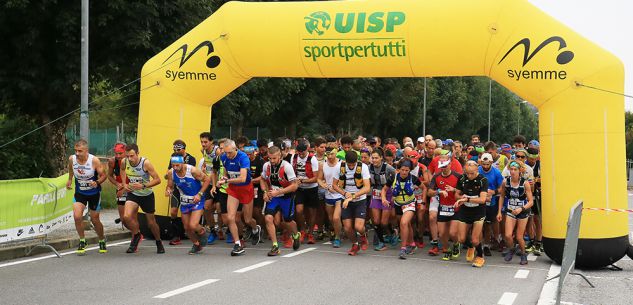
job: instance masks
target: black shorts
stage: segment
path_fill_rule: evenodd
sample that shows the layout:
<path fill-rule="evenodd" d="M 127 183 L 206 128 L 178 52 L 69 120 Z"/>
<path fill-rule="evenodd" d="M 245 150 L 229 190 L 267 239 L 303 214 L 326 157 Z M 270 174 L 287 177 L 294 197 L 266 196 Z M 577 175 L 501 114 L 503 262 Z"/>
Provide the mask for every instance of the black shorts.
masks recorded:
<path fill-rule="evenodd" d="M 511 211 L 509 209 L 506 213 L 507 216 L 516 219 L 525 219 L 529 217 L 530 215 L 530 209 L 526 209 L 528 210 L 524 210 L 520 213 L 516 215 L 513 215 Z"/>
<path fill-rule="evenodd" d="M 496 205 L 492 206 L 486 206 L 486 215 L 485 222 L 488 223 L 492 223 L 496 222 L 496 217 L 498 213 L 498 206 Z"/>
<path fill-rule="evenodd" d="M 541 199 L 540 195 L 537 195 L 533 196 L 533 204 L 531 208 L 531 213 L 538 216 L 540 215 L 540 211 Z"/>
<path fill-rule="evenodd" d="M 263 198 L 263 193 L 260 189 L 259 187 L 255 187 L 255 196 L 253 200 L 254 207 L 263 208 L 264 201 Z"/>
<path fill-rule="evenodd" d="M 154 214 L 155 212 L 155 199 L 153 191 L 150 195 L 144 196 L 139 196 L 132 193 L 128 193 L 127 196 L 127 201 L 130 201 L 135 203 L 141 208 L 144 213 L 149 214 Z"/>
<path fill-rule="evenodd" d="M 74 193 L 74 202 L 78 202 L 83 204 L 89 208 L 91 210 L 95 211 L 99 211 L 101 210 L 100 201 L 100 193 L 99 193 L 92 195 L 86 195 L 78 193 Z"/>
<path fill-rule="evenodd" d="M 204 193 L 205 198 L 204 199 L 205 201 L 209 200 L 213 201 L 214 200 L 213 196 L 210 191 L 211 191 L 211 187 L 207 187 L 207 189 Z"/>
<path fill-rule="evenodd" d="M 458 216 L 459 212 L 458 211 L 456 212 L 453 206 L 443 205 L 439 205 L 438 207 L 438 211 L 437 222 L 449 222 L 454 220 L 458 220 Z"/>
<path fill-rule="evenodd" d="M 309 208 L 317 208 L 319 200 L 318 195 L 318 186 L 313 188 L 305 189 L 300 188 L 296 191 L 295 200 L 296 205 L 303 205 Z"/>
<path fill-rule="evenodd" d="M 468 207 L 462 205 L 459 210 L 459 221 L 468 224 L 472 224 L 476 222 L 484 222 L 486 215 L 486 211 L 485 206 L 481 205 L 477 207 Z"/>
<path fill-rule="evenodd" d="M 228 194 L 218 191 L 215 196 L 218 201 L 220 202 L 220 206 L 221 214 L 226 214 L 228 213 L 227 202 L 228 198 Z M 239 204 L 238 207 L 237 212 L 242 211 L 242 204 Z"/>
<path fill-rule="evenodd" d="M 180 193 L 178 189 L 176 188 L 175 187 L 172 193 L 172 196 L 170 196 L 170 207 L 173 208 L 178 208 L 180 204 L 180 199 L 179 201 L 180 195 Z"/>
<path fill-rule="evenodd" d="M 359 218 L 361 219 L 365 219 L 366 217 L 366 212 L 367 208 L 365 200 L 359 200 L 361 201 L 349 202 L 347 208 L 342 208 L 341 213 L 341 218 L 342 220 Z"/>

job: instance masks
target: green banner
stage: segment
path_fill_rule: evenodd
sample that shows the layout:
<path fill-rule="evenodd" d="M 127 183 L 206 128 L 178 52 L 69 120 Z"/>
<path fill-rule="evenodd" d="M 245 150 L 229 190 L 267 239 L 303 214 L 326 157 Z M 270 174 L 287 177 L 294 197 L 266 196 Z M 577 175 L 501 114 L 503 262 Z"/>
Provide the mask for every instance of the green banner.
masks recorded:
<path fill-rule="evenodd" d="M 62 224 L 72 220 L 73 189 L 67 190 L 65 186 L 68 179 L 68 174 L 55 178 L 38 178 L 15 180 L 6 180 L 0 181 L 0 243 L 30 238 L 47 234 Z"/>

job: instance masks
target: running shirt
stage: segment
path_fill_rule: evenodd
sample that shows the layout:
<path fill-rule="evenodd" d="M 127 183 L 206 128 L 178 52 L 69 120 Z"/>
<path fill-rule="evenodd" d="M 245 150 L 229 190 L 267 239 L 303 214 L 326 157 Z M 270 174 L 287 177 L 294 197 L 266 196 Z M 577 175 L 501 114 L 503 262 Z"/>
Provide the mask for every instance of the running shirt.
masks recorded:
<path fill-rule="evenodd" d="M 144 183 L 146 184 L 150 182 L 150 177 L 149 173 L 144 170 L 144 163 L 146 159 L 144 157 L 140 157 L 139 163 L 133 166 L 126 157 L 125 162 L 126 167 L 125 170 L 127 177 L 131 183 Z M 135 190 L 130 193 L 139 196 L 147 196 L 152 194 L 153 192 L 151 188 L 144 188 L 146 189 Z"/>
<path fill-rule="evenodd" d="M 247 169 L 246 178 L 245 182 L 239 183 L 231 183 L 232 185 L 239 186 L 243 186 L 247 185 L 251 183 L 250 160 L 247 155 L 247 154 L 240 150 L 238 150 L 236 156 L 232 159 L 228 158 L 227 154 L 223 154 L 220 158 L 223 164 L 229 179 L 233 179 L 240 176 L 240 170 L 243 168 Z"/>
<path fill-rule="evenodd" d="M 428 167 L 433 159 L 432 157 L 429 158 L 424 155 L 418 159 L 418 163 L 420 163 L 424 165 L 428 168 Z"/>
<path fill-rule="evenodd" d="M 294 168 L 296 173 L 297 179 L 308 179 L 316 176 L 318 169 L 319 163 L 316 157 L 308 155 L 304 158 L 300 158 L 299 154 L 295 154 L 292 158 L 292 164 Z M 301 183 L 298 188 L 305 189 L 309 189 L 317 187 L 319 183 L 316 182 L 312 183 Z M 308 167 L 307 162 L 311 162 Z"/>
<path fill-rule="evenodd" d="M 500 172 L 497 168 L 493 167 L 487 172 L 479 165 L 479 173 L 487 178 L 488 182 L 488 190 L 497 190 L 502 184 L 504 179 Z M 497 204 L 499 196 L 495 194 L 492 198 L 491 202 L 486 202 L 486 206 L 494 206 Z"/>
<path fill-rule="evenodd" d="M 378 192 L 378 197 L 380 197 L 380 193 L 382 189 L 385 184 L 389 185 L 387 182 L 394 177 L 396 173 L 393 167 L 383 162 L 381 166 L 377 167 L 373 166 L 374 165 L 369 166 L 370 174 L 370 180 L 372 188 L 372 195 L 375 195 L 374 192 L 376 189 Z"/>
<path fill-rule="evenodd" d="M 393 177 L 387 181 L 388 185 L 391 185 L 391 189 L 393 193 L 393 199 L 394 203 L 400 206 L 406 205 L 412 203 L 414 203 L 416 199 L 414 185 L 419 187 L 422 183 L 420 179 L 416 176 L 409 173 L 407 177 L 403 178 L 398 174 Z"/>
<path fill-rule="evenodd" d="M 345 177 L 346 175 L 345 184 L 345 192 L 356 193 L 361 190 L 356 186 L 354 176 L 356 172 L 356 168 L 359 163 L 357 162 L 351 170 L 346 164 L 345 167 Z M 368 166 L 365 164 L 360 163 L 362 167 L 361 170 L 361 176 L 363 180 L 370 179 L 370 174 Z M 356 198 L 356 201 L 366 200 L 366 195 L 364 194 Z M 343 164 L 342 162 L 337 165 L 337 171 L 340 175 L 341 167 Z"/>
<path fill-rule="evenodd" d="M 117 182 L 122 183 L 122 179 L 120 173 L 121 170 L 120 165 L 121 160 L 119 160 L 115 158 L 113 158 L 113 174 Z M 126 182 L 129 182 L 129 178 L 128 181 Z"/>
<path fill-rule="evenodd" d="M 340 170 L 340 166 L 341 162 L 339 160 L 334 166 L 330 166 L 327 161 L 323 163 L 323 173 L 324 179 L 327 185 L 331 186 L 334 178 L 339 178 Z M 337 192 L 331 192 L 328 190 L 326 190 L 325 195 L 325 199 L 340 199 L 344 196 Z"/>
<path fill-rule="evenodd" d="M 193 200 L 194 196 L 200 192 L 202 184 L 199 180 L 194 177 L 191 172 L 194 167 L 188 164 L 185 164 L 186 168 L 185 176 L 179 176 L 176 170 L 172 170 L 172 177 L 174 184 L 178 189 L 180 193 L 180 200 L 182 204 L 194 204 Z"/>
<path fill-rule="evenodd" d="M 72 163 L 73 173 L 75 181 L 75 192 L 84 195 L 95 195 L 101 191 L 101 186 L 93 187 L 90 185 L 92 181 L 98 181 L 98 176 L 96 170 L 93 166 L 93 160 L 94 156 L 92 154 L 88 154 L 87 160 L 84 164 L 80 164 L 77 159 L 76 155 L 72 155 Z"/>
<path fill-rule="evenodd" d="M 524 207 L 527 202 L 527 197 L 524 185 L 526 181 L 522 176 L 517 186 L 513 186 L 511 182 L 511 177 L 507 177 L 505 180 L 505 186 L 506 192 L 508 199 L 508 209 L 511 210 Z"/>
<path fill-rule="evenodd" d="M 203 148 L 202 152 L 203 156 L 202 162 L 204 164 L 201 169 L 208 175 L 212 175 L 211 174 L 213 170 L 213 163 L 216 157 L 216 154 L 217 146 L 214 146 L 211 153 L 206 152 Z"/>
<path fill-rule="evenodd" d="M 445 176 L 440 172 L 434 175 L 430 181 L 429 188 L 438 191 L 442 190 L 446 190 L 446 187 L 449 186 L 456 188 L 459 181 L 461 177 L 461 175 L 453 171 L 448 174 L 450 175 Z M 447 192 L 449 196 L 445 197 L 439 194 L 439 201 L 440 205 L 449 206 L 453 206 L 456 200 L 455 197 L 455 192 Z"/>
<path fill-rule="evenodd" d="M 216 157 L 213 162 L 213 167 L 214 171 L 218 173 L 218 180 L 223 178 L 225 170 L 223 164 L 221 161 L 219 156 L 216 156 Z M 226 190 L 228 186 L 228 182 L 220 186 L 219 191 L 225 194 L 227 193 Z"/>
<path fill-rule="evenodd" d="M 472 198 L 478 198 L 481 192 L 487 192 L 488 188 L 488 181 L 486 177 L 478 173 L 476 177 L 471 181 L 466 174 L 462 175 L 458 183 L 456 188 L 462 192 L 465 197 Z M 464 206 L 469 207 L 479 207 L 480 204 L 469 202 L 464 202 Z"/>
<path fill-rule="evenodd" d="M 280 165 L 274 166 L 269 161 L 264 164 L 261 176 L 263 180 L 267 181 L 269 186 L 271 190 L 275 190 L 284 188 L 280 182 L 281 178 L 289 182 L 296 180 L 296 176 L 292 167 L 290 163 L 282 159 Z M 276 196 L 283 198 L 289 198 L 293 195 L 291 193 Z M 283 173 L 283 177 L 280 177 L 280 173 L 284 172 Z"/>
<path fill-rule="evenodd" d="M 493 162 L 492 166 L 501 171 L 506 167 L 508 163 L 508 159 L 505 155 L 501 154 L 499 154 L 497 159 Z"/>

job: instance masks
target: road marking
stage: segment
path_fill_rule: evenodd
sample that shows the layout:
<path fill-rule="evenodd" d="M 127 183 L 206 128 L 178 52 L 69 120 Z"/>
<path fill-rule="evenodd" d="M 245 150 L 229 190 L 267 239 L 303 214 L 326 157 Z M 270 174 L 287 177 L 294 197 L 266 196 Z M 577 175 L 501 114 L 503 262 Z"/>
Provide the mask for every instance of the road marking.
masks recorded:
<path fill-rule="evenodd" d="M 515 274 L 514 278 L 525 279 L 527 278 L 529 274 L 529 270 L 521 269 L 519 269 Z"/>
<path fill-rule="evenodd" d="M 537 260 L 538 256 L 533 255 L 535 254 L 529 253 L 527 257 L 528 261 L 535 261 Z"/>
<path fill-rule="evenodd" d="M 517 293 L 504 292 L 504 293 L 499 300 L 497 304 L 502 305 L 512 305 L 514 301 L 518 295 Z"/>
<path fill-rule="evenodd" d="M 163 299 L 171 297 L 200 287 L 219 281 L 219 279 L 208 279 L 203 281 L 186 286 L 178 289 L 167 292 L 166 293 L 155 296 L 152 298 L 158 298 Z"/>
<path fill-rule="evenodd" d="M 541 291 L 537 305 L 545 305 L 554 304 L 555 302 L 558 285 L 559 278 L 553 279 L 552 278 L 560 274 L 561 268 L 559 265 L 552 263 L 549 270 L 547 275 L 547 279 L 551 279 L 545 282 Z"/>
<path fill-rule="evenodd" d="M 287 258 L 293 257 L 304 253 L 305 253 L 318 249 L 313 247 L 311 248 L 306 248 L 306 249 L 294 252 L 281 256 Z"/>
<path fill-rule="evenodd" d="M 277 261 L 269 260 L 271 261 L 266 261 L 253 265 L 247 267 L 234 271 L 236 273 L 243 273 L 259 268 L 276 262 Z"/>
<path fill-rule="evenodd" d="M 42 260 L 50 258 L 54 258 L 58 257 L 54 254 L 50 254 L 52 255 L 47 255 L 39 257 L 32 258 L 1 264 L 0 263 L 0 268 L 16 265 L 26 263 Z M 60 253 L 61 256 L 64 256 L 72 254 L 76 254 L 76 250 L 73 250 L 69 251 Z M 124 242 L 120 242 L 108 244 L 108 246 L 115 246 L 128 243 L 131 241 L 122 241 Z M 99 249 L 99 246 L 94 246 L 96 247 L 92 247 L 86 248 L 86 251 L 89 251 Z"/>
<path fill-rule="evenodd" d="M 330 245 L 333 243 L 330 241 L 326 242 L 324 242 L 323 245 Z"/>

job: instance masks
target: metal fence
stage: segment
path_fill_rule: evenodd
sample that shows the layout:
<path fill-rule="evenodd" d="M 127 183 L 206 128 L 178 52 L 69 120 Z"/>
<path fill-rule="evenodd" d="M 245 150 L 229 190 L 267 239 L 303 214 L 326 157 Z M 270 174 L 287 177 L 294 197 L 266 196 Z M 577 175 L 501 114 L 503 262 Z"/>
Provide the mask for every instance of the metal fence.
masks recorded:
<path fill-rule="evenodd" d="M 112 147 L 118 142 L 132 143 L 136 142 L 136 133 L 126 132 L 125 134 L 121 126 L 117 126 L 113 128 L 95 129 L 90 129 L 89 144 L 89 150 L 91 154 L 98 156 L 113 156 Z M 73 143 L 79 139 L 79 129 L 75 126 L 70 126 L 65 133 L 67 141 L 68 154 L 73 154 Z"/>
<path fill-rule="evenodd" d="M 242 135 L 247 137 L 249 140 L 270 139 L 272 138 L 272 133 L 268 128 L 254 127 L 242 128 Z M 238 135 L 236 134 L 236 130 L 231 126 L 225 127 L 217 126 L 212 128 L 211 132 L 213 139 L 228 138 L 235 139 Z"/>

